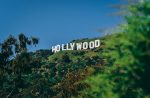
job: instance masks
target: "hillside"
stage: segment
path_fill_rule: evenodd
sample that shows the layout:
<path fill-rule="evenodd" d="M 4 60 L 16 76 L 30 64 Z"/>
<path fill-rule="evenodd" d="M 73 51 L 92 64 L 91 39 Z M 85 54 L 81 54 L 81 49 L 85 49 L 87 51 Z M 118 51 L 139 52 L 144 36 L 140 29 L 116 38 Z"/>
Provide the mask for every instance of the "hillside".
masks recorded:
<path fill-rule="evenodd" d="M 149 14 L 150 6 L 150 0 L 143 0 L 143 2 L 139 2 L 128 6 L 128 10 L 130 14 L 126 16 L 126 23 L 119 25 L 116 31 L 108 35 L 101 37 L 95 39 L 100 39 L 101 43 L 100 47 L 93 49 L 81 50 L 65 51 L 61 51 L 56 53 L 52 53 L 51 50 L 38 50 L 35 52 L 28 52 L 28 46 L 38 44 L 38 39 L 33 37 L 29 38 L 22 34 L 19 35 L 18 38 L 11 36 L 0 44 L 0 83 L 0 97 L 3 98 L 150 98 L 150 38 L 150 12 Z M 81 42 L 95 40 L 94 39 L 86 39 L 74 40 L 70 42 Z"/>

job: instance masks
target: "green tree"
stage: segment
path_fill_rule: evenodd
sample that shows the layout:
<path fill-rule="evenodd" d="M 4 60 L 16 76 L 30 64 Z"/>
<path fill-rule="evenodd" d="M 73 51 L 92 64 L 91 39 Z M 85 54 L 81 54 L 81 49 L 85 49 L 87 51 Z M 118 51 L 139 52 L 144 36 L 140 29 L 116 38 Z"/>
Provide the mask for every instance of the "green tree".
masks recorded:
<path fill-rule="evenodd" d="M 1 42 L 0 49 L 0 76 L 1 74 L 0 82 L 1 80 L 0 89 L 0 96 L 3 97 L 9 97 L 18 93 L 20 89 L 20 88 L 24 87 L 24 82 L 22 78 L 23 73 L 27 73 L 32 70 L 31 69 L 32 58 L 28 52 L 27 51 L 27 46 L 30 45 L 34 45 L 38 44 L 38 39 L 33 37 L 31 38 L 26 37 L 22 32 L 20 35 L 19 33 L 18 39 L 12 36 L 9 36 L 2 44 Z"/>
<path fill-rule="evenodd" d="M 106 61 L 108 62 L 104 65 L 107 65 L 103 71 L 99 72 L 99 74 L 91 76 L 86 81 L 86 83 L 92 84 L 90 88 L 85 90 L 83 96 L 83 98 L 132 98 L 149 98 L 150 96 L 150 81 L 149 77 L 150 73 L 150 60 L 150 28 L 150 17 L 149 19 L 150 13 L 149 14 L 150 8 L 150 1 L 148 0 L 143 0 L 139 2 L 128 6 L 129 12 L 125 18 L 126 18 L 127 24 L 121 26 L 122 32 L 114 34 L 111 35 L 106 37 L 105 48 L 106 48 L 102 53 L 105 58 L 106 56 Z M 109 41 L 106 39 L 109 38 Z"/>

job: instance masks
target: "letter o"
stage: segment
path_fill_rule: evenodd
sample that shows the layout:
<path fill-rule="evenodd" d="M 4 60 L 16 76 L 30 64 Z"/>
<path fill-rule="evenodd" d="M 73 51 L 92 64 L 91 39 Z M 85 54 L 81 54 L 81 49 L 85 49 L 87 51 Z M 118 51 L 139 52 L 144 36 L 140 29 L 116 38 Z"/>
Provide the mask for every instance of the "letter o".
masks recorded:
<path fill-rule="evenodd" d="M 56 52 L 59 52 L 60 50 L 60 45 L 55 46 L 56 48 Z"/>
<path fill-rule="evenodd" d="M 94 41 L 90 41 L 92 42 L 89 42 L 89 48 L 92 49 L 96 46 L 95 45 Z"/>
<path fill-rule="evenodd" d="M 84 48 L 82 49 L 88 49 L 88 43 L 86 42 L 84 42 L 82 47 Z"/>

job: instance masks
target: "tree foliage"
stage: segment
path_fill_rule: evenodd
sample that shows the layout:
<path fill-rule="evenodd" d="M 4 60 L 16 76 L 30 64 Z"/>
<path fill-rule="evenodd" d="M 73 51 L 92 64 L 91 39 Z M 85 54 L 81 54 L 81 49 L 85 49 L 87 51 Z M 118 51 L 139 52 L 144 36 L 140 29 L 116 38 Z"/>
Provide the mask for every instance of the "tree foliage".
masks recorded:
<path fill-rule="evenodd" d="M 150 33 L 150 21 L 149 17 L 150 13 L 149 14 L 150 6 L 150 1 L 148 0 L 143 0 L 143 2 L 140 2 L 129 6 L 129 12 L 130 14 L 126 16 L 126 18 L 127 24 L 126 24 L 120 27 L 123 28 L 123 32 L 114 34 L 107 37 L 105 38 L 109 38 L 109 41 L 106 41 L 105 45 L 107 48 L 105 49 L 111 49 L 106 51 L 104 51 L 103 54 L 107 59 L 107 66 L 109 66 L 104 69 L 104 71 L 99 73 L 99 74 L 89 77 L 86 81 L 86 83 L 91 84 L 90 88 L 85 90 L 84 93 L 83 98 L 136 98 L 149 98 L 150 96 L 150 81 L 149 77 L 150 73 L 150 61 L 149 63 L 150 57 Z"/>
<path fill-rule="evenodd" d="M 0 44 L 0 96 L 2 98 L 150 98 L 150 78 L 149 80 L 150 73 L 150 33 L 150 0 L 144 0 L 141 2 L 136 2 L 128 6 L 128 12 L 125 17 L 126 23 L 119 26 L 115 32 L 109 35 L 100 38 L 101 42 L 101 47 L 95 49 L 82 51 L 73 50 L 75 51 L 62 51 L 58 53 L 53 54 L 50 50 L 38 50 L 35 52 L 28 52 L 28 46 L 33 45 L 37 45 L 39 40 L 34 37 L 27 38 L 24 34 L 20 34 L 17 39 L 13 36 L 9 36 L 5 41 Z M 89 41 L 93 39 L 83 39 L 74 41 L 73 42 Z"/>

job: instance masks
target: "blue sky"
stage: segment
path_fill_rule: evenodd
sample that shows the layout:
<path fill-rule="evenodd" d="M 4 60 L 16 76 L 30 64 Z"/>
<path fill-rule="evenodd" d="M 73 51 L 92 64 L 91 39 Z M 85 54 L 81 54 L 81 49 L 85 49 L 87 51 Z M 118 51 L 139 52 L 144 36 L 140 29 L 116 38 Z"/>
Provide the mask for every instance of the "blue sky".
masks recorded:
<path fill-rule="evenodd" d="M 116 12 L 117 10 L 110 7 L 110 5 L 123 3 L 121 2 L 124 0 L 0 0 L 0 42 L 1 42 L 11 34 L 12 35 L 16 36 L 20 33 L 23 32 L 25 35 L 30 36 L 38 37 L 40 40 L 40 42 L 36 48 L 30 47 L 30 50 L 41 49 L 50 49 L 52 45 L 60 44 L 62 43 L 66 43 L 74 39 L 98 37 L 102 34 L 96 30 L 103 28 L 111 28 L 122 22 L 122 18 L 118 16 L 110 16 L 109 14 Z"/>

